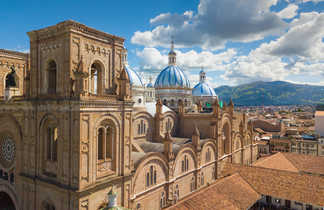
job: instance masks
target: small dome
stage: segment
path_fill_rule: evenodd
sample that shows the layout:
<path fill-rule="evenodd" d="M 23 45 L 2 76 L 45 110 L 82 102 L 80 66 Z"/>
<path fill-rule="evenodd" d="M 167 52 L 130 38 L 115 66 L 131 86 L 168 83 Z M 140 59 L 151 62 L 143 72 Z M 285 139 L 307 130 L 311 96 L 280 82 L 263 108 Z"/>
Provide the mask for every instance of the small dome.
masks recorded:
<path fill-rule="evenodd" d="M 213 88 L 212 88 L 205 82 L 200 82 L 193 88 L 192 93 L 192 95 L 195 96 L 204 96 L 217 97 L 217 96 Z"/>
<path fill-rule="evenodd" d="M 170 65 L 165 68 L 165 69 L 161 71 L 156 80 L 154 86 L 156 88 L 190 88 L 190 83 L 187 77 L 181 68 L 176 65 Z"/>
<path fill-rule="evenodd" d="M 126 72 L 127 72 L 129 77 L 131 86 L 134 86 L 143 87 L 143 84 L 141 79 L 137 72 L 133 70 L 127 65 L 125 65 Z"/>

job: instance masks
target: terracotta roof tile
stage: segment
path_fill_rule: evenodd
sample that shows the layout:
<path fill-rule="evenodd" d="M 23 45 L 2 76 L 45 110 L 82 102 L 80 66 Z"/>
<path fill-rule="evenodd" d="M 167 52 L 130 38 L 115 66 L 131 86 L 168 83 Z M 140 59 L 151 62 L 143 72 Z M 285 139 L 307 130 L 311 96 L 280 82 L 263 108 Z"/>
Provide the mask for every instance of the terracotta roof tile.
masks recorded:
<path fill-rule="evenodd" d="M 311 173 L 313 174 L 324 175 L 324 157 L 308 155 L 292 153 L 283 153 L 284 156 L 301 172 Z"/>
<path fill-rule="evenodd" d="M 238 174 L 235 174 L 228 177 L 219 180 L 215 183 L 210 186 L 199 191 L 189 196 L 168 209 L 169 210 L 187 210 L 191 209 L 193 210 L 224 209 L 228 210 L 235 209 L 247 209 L 253 205 L 257 201 L 262 197 Z"/>
<path fill-rule="evenodd" d="M 242 178 L 246 181 L 259 193 L 263 195 L 267 195 L 288 200 L 298 201 L 299 202 L 311 204 L 319 206 L 324 206 L 324 177 L 317 176 L 287 171 L 264 168 L 244 166 L 227 163 L 224 168 L 223 175 L 239 173 Z"/>
<path fill-rule="evenodd" d="M 289 171 L 294 172 L 306 173 L 310 173 L 316 175 L 324 175 L 324 157 L 308 155 L 293 153 L 280 153 L 280 152 L 275 154 L 254 163 L 253 165 L 259 167 L 269 168 L 273 169 Z"/>
<path fill-rule="evenodd" d="M 283 153 L 278 152 L 280 153 L 277 153 L 268 157 L 264 158 L 261 160 L 259 160 L 252 165 L 254 166 L 268 168 L 274 169 L 283 170 L 294 172 L 299 172 L 298 170 L 283 154 Z"/>

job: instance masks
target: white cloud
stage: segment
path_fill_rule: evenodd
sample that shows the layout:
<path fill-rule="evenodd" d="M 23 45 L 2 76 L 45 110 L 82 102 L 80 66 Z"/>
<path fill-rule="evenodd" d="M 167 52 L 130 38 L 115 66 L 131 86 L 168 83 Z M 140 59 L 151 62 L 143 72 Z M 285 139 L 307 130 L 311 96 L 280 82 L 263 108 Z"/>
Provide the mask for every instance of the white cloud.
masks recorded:
<path fill-rule="evenodd" d="M 288 6 L 279 12 L 277 13 L 280 18 L 285 19 L 290 19 L 296 16 L 297 14 L 298 6 L 294 4 L 289 4 Z"/>
<path fill-rule="evenodd" d="M 286 24 L 278 15 L 270 11 L 270 7 L 276 4 L 278 0 L 200 0 L 197 14 L 193 14 L 193 11 L 188 11 L 183 14 L 173 14 L 167 13 L 161 14 L 154 18 L 149 22 L 157 26 L 150 31 L 136 31 L 131 40 L 132 43 L 151 47 L 161 46 L 165 47 L 169 45 L 171 36 L 173 36 L 178 46 L 187 47 L 199 46 L 205 49 L 215 49 L 223 47 L 227 40 L 245 42 L 262 39 L 265 36 L 271 34 L 279 34 L 285 28 Z"/>
<path fill-rule="evenodd" d="M 177 56 L 177 64 L 183 67 L 186 71 L 191 71 L 191 69 L 197 69 L 203 67 L 209 69 L 218 69 L 223 70 L 224 65 L 232 60 L 236 55 L 236 51 L 233 49 L 227 49 L 229 50 L 216 54 L 209 51 L 196 52 L 195 50 L 191 50 L 187 52 L 183 52 L 176 50 Z M 156 70 L 160 71 L 163 67 L 167 66 L 168 58 L 167 53 L 161 53 L 158 49 L 154 48 L 145 48 L 141 51 L 137 51 L 137 55 L 139 59 L 141 67 L 140 68 L 146 70 Z"/>
<path fill-rule="evenodd" d="M 157 74 L 167 65 L 167 50 L 159 51 L 155 46 L 169 47 L 170 36 L 174 35 L 179 47 L 199 46 L 204 50 L 200 52 L 193 50 L 177 50 L 177 63 L 185 69 L 193 85 L 199 81 L 197 71 L 201 66 L 205 67 L 210 75 L 208 79 L 215 79 L 215 75 L 210 73 L 218 70 L 217 74 L 225 73 L 210 83 L 214 86 L 221 84 L 235 85 L 255 81 L 273 81 L 277 80 L 288 81 L 294 81 L 298 83 L 321 84 L 320 80 L 324 80 L 324 44 L 322 40 L 324 36 L 324 13 L 313 12 L 296 14 L 300 5 L 290 4 L 284 9 L 278 13 L 271 13 L 268 8 L 277 1 L 262 0 L 246 3 L 247 0 L 201 0 L 197 15 L 190 11 L 180 15 L 165 13 L 151 19 L 151 23 L 157 26 L 152 31 L 136 32 L 132 38 L 132 42 L 147 46 L 142 50 L 137 52 L 140 62 L 139 69 Z M 210 50 L 221 47 L 228 41 L 246 41 L 259 39 L 268 34 L 278 32 L 286 26 L 290 27 L 276 39 L 268 43 L 263 43 L 246 55 L 239 55 L 236 49 L 225 49 L 220 54 Z M 283 24 L 281 19 L 293 19 L 291 23 Z"/>
<path fill-rule="evenodd" d="M 290 81 L 291 76 L 303 77 L 312 83 L 312 77 L 323 78 L 324 74 L 324 63 L 322 62 L 324 58 L 324 46 L 322 40 L 324 36 L 324 14 L 316 13 L 302 13 L 299 19 L 294 20 L 291 25 L 293 25 L 288 32 L 276 40 L 269 43 L 263 43 L 256 49 L 252 51 L 246 56 L 240 56 L 234 62 L 227 66 L 226 73 L 222 76 L 225 80 L 229 81 L 233 84 L 237 84 L 260 80 L 267 81 L 281 80 L 286 81 Z"/>
<path fill-rule="evenodd" d="M 300 0 L 305 3 L 306 2 L 312 2 L 316 3 L 323 2 L 324 0 Z"/>
<path fill-rule="evenodd" d="M 302 13 L 300 18 L 293 21 L 292 26 L 288 32 L 277 40 L 267 45 L 268 52 L 274 55 L 281 56 L 299 56 L 303 59 L 317 60 L 317 61 L 324 58 L 324 45 L 322 39 L 324 36 L 324 14 L 318 13 L 312 12 L 314 13 Z"/>

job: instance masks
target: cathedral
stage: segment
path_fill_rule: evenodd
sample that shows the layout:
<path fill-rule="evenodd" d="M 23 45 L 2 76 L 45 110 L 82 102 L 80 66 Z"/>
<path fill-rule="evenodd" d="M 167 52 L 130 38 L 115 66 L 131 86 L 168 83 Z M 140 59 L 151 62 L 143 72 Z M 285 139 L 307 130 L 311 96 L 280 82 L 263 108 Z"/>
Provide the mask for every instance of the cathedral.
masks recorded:
<path fill-rule="evenodd" d="M 28 32 L 30 43 L 30 50 L 28 54 L 6 50 L 0 50 L 0 208 L 23 210 L 100 210 L 112 204 L 107 197 L 108 193 L 115 195 L 117 205 L 126 209 L 145 210 L 162 209 L 173 205 L 184 198 L 216 181 L 219 177 L 226 162 L 248 165 L 257 160 L 258 152 L 252 127 L 244 113 L 236 113 L 232 102 L 220 106 L 216 94 L 206 81 L 206 73 L 202 70 L 200 74 L 200 81 L 193 89 L 183 69 L 177 65 L 173 42 L 169 55 L 169 63 L 160 73 L 154 82 L 143 84 L 141 76 L 127 64 L 127 52 L 124 46 L 124 38 L 103 32 L 73 21 L 68 20 L 49 27 Z M 207 105 L 210 112 L 204 111 Z"/>

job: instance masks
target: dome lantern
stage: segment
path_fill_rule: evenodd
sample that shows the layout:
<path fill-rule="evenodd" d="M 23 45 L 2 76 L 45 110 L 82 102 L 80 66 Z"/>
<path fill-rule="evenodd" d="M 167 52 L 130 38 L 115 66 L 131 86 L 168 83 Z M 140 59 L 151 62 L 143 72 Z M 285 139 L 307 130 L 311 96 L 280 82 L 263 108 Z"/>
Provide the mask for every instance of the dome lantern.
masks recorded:
<path fill-rule="evenodd" d="M 176 54 L 174 50 L 174 42 L 172 39 L 171 44 L 171 49 L 168 55 L 169 59 L 169 65 L 176 65 Z"/>

